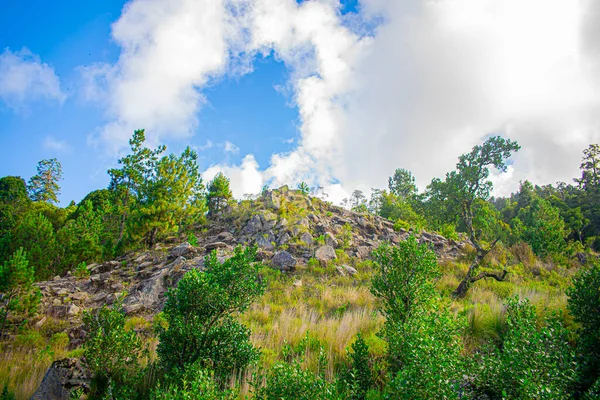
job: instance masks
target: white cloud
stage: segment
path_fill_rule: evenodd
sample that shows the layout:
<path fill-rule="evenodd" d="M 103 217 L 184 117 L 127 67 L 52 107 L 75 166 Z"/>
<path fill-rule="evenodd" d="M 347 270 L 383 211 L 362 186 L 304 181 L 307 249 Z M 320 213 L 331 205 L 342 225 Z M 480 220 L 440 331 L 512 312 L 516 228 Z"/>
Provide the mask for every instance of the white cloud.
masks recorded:
<path fill-rule="evenodd" d="M 44 140 L 43 145 L 44 149 L 51 151 L 59 152 L 63 152 L 67 151 L 71 148 L 70 147 L 67 143 L 68 142 L 62 141 L 57 139 L 52 136 L 47 136 Z"/>
<path fill-rule="evenodd" d="M 54 69 L 46 63 L 42 63 L 39 57 L 26 48 L 16 52 L 13 52 L 7 48 L 0 54 L 0 100 L 5 103 L 8 107 L 18 111 L 26 107 L 28 101 L 43 100 L 55 101 L 62 104 L 67 96 L 61 91 L 59 79 L 56 75 Z"/>
<path fill-rule="evenodd" d="M 231 181 L 231 187 L 233 194 L 236 198 L 242 198 L 244 194 L 255 194 L 261 191 L 264 183 L 263 175 L 259 170 L 259 166 L 253 155 L 246 155 L 239 166 L 220 165 L 210 166 L 202 175 L 205 182 L 207 183 L 211 180 L 220 172 L 226 175 Z"/>
<path fill-rule="evenodd" d="M 291 94 L 299 113 L 299 135 L 296 148 L 289 153 L 272 155 L 270 165 L 261 172 L 253 156 L 248 154 L 240 165 L 213 166 L 206 173 L 222 170 L 230 176 L 238 194 L 260 189 L 263 182 L 294 185 L 300 181 L 323 185 L 339 198 L 357 188 L 382 187 L 397 166 L 413 170 L 422 189 L 433 176 L 442 176 L 454 167 L 457 157 L 492 133 L 504 134 L 522 145 L 509 174 L 495 178 L 501 194 L 517 189 L 517 181 L 527 178 L 542 184 L 576 177 L 582 150 L 590 143 L 600 141 L 600 32 L 597 22 L 600 15 L 600 3 L 592 0 L 453 0 L 429 1 L 363 0 L 361 15 L 342 18 L 336 0 L 315 0 L 298 3 L 293 0 L 135 0 L 126 6 L 120 19 L 113 25 L 113 37 L 123 50 L 117 65 L 99 67 L 88 73 L 104 82 L 91 96 L 101 95 L 107 105 L 109 123 L 101 130 L 100 137 L 113 143 L 125 143 L 133 129 L 143 125 L 155 139 L 189 137 L 198 126 L 197 113 L 205 101 L 200 90 L 226 74 L 245 74 L 251 70 L 250 60 L 257 54 L 274 53 L 291 71 L 288 86 L 278 90 Z M 380 15 L 385 22 L 368 37 L 363 25 Z"/>
<path fill-rule="evenodd" d="M 234 154 L 238 154 L 240 150 L 240 148 L 231 142 L 229 141 L 225 141 L 223 145 L 224 149 L 225 152 L 228 153 Z"/>

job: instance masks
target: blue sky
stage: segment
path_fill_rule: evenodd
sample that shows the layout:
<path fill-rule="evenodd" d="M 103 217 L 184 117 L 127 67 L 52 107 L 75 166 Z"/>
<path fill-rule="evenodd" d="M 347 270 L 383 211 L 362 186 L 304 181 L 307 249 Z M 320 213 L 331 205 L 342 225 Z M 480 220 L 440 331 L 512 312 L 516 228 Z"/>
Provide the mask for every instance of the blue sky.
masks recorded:
<path fill-rule="evenodd" d="M 506 174 L 494 177 L 498 194 L 509 194 L 523 178 L 542 184 L 570 180 L 577 175 L 581 152 L 588 144 L 600 142 L 600 82 L 597 20 L 600 3 L 563 0 L 446 0 L 438 2 L 374 0 L 254 0 L 132 0 L 124 9 L 125 1 L 80 1 L 2 0 L 0 10 L 0 175 L 18 175 L 28 180 L 40 159 L 55 157 L 62 161 L 63 173 L 61 204 L 79 200 L 88 192 L 108 185 L 107 169 L 114 166 L 134 128 L 145 128 L 153 141 L 167 144 L 170 151 L 179 152 L 188 145 L 198 148 L 200 166 L 208 179 L 221 170 L 231 177 L 235 195 L 256 192 L 266 183 L 274 186 L 302 182 L 324 186 L 334 202 L 358 189 L 384 188 L 388 178 L 398 166 L 413 171 L 421 188 L 454 167 L 457 158 L 492 132 L 500 132 L 523 145 Z"/>

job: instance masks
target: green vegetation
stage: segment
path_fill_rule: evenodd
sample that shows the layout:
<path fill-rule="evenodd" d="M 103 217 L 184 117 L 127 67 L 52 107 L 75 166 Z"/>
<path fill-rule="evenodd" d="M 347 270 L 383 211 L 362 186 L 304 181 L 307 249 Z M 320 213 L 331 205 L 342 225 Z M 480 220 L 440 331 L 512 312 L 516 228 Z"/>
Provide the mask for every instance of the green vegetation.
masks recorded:
<path fill-rule="evenodd" d="M 27 183 L 20 177 L 0 177 L 0 350 L 0 384 L 4 398 L 27 398 L 35 388 L 24 376 L 37 383 L 50 363 L 62 357 L 83 355 L 95 378 L 88 398 L 191 399 L 276 399 L 569 398 L 598 398 L 600 390 L 600 265 L 597 254 L 600 249 L 600 146 L 592 145 L 584 151 L 580 177 L 575 184 L 536 186 L 525 180 L 517 193 L 505 198 L 490 198 L 493 187 L 489 179 L 493 169 L 503 173 L 519 145 L 495 136 L 460 157 L 455 169 L 418 192 L 412 172 L 397 168 L 386 190 L 375 190 L 370 198 L 355 190 L 345 206 L 361 214 L 350 216 L 314 195 L 306 184 L 238 202 L 233 200 L 228 177 L 218 173 L 205 189 L 194 152 L 188 148 L 179 155 L 165 154 L 166 147 L 146 148 L 144 130 L 134 132 L 129 153 L 119 160 L 119 168 L 109 170 L 110 186 L 90 193 L 78 204 L 57 207 L 61 166 L 56 159 L 40 161 L 37 174 Z M 65 331 L 72 326 L 62 320 L 36 315 L 41 294 L 34 282 L 70 273 L 81 282 L 89 277 L 88 264 L 116 259 L 129 275 L 137 273 L 129 252 L 165 255 L 166 247 L 186 240 L 199 252 L 205 239 L 226 231 L 241 231 L 253 217 L 257 225 L 270 227 L 253 233 L 271 243 L 273 252 L 288 251 L 299 259 L 294 271 L 283 273 L 257 261 L 257 248 L 243 247 L 210 253 L 200 268 L 182 274 L 178 266 L 162 283 L 176 286 L 168 291 L 162 313 L 127 318 L 120 303 L 83 312 L 84 345 L 77 349 Z M 396 244 L 384 243 L 367 259 L 357 259 L 357 248 L 374 239 L 375 233 L 386 232 Z M 458 254 L 438 260 L 431 248 L 440 243 L 435 235 L 434 231 L 449 239 L 444 245 Z M 335 247 L 335 258 L 320 263 L 316 250 L 327 243 Z M 57 298 L 60 309 L 69 307 L 69 297 Z M 259 253 L 261 261 L 271 258 L 269 250 Z M 283 231 L 291 232 L 283 242 L 277 236 Z M 393 221 L 387 226 L 376 215 Z"/>

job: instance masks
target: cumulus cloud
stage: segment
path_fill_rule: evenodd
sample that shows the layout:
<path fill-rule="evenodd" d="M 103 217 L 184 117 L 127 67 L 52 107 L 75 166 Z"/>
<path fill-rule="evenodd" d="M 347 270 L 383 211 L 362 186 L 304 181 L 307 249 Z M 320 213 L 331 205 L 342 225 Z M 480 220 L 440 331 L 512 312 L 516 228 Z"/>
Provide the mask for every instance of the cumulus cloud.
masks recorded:
<path fill-rule="evenodd" d="M 28 102 L 38 100 L 46 100 L 55 101 L 62 104 L 66 97 L 60 87 L 59 79 L 56 75 L 54 69 L 46 63 L 42 63 L 39 57 L 26 48 L 16 52 L 13 52 L 7 48 L 0 55 L 0 100 L 8 107 L 17 111 L 22 109 L 26 106 Z"/>
<path fill-rule="evenodd" d="M 600 33 L 590 17 L 590 8 L 599 8 L 597 1 L 577 2 L 566 0 L 460 0 L 399 2 L 390 0 L 364 0 L 365 12 L 381 13 L 387 20 L 378 30 L 367 57 L 357 67 L 356 79 L 364 84 L 353 94 L 347 115 L 349 131 L 345 135 L 343 157 L 347 161 L 337 173 L 340 180 L 350 185 L 365 182 L 382 185 L 385 179 L 397 166 L 413 170 L 422 188 L 433 176 L 440 176 L 454 167 L 457 157 L 491 134 L 497 133 L 518 141 L 523 147 L 516 157 L 510 177 L 504 177 L 497 193 L 505 194 L 517 189 L 519 180 L 528 178 L 538 183 L 552 183 L 558 180 L 570 181 L 576 175 L 582 151 L 590 143 L 600 140 L 599 122 L 600 98 L 598 52 L 583 47 L 586 35 L 595 38 L 587 43 L 596 49 Z"/>
<path fill-rule="evenodd" d="M 333 0 L 315 0 L 298 3 L 294 0 L 134 0 L 124 8 L 122 16 L 113 26 L 113 37 L 123 50 L 116 66 L 97 66 L 86 75 L 97 84 L 89 93 L 106 101 L 108 122 L 100 131 L 101 140 L 124 143 L 133 129 L 143 124 L 156 139 L 189 137 L 199 124 L 197 113 L 205 101 L 201 90 L 224 75 L 250 73 L 252 57 L 273 53 L 291 71 L 288 86 L 280 90 L 289 93 L 299 113 L 299 137 L 292 152 L 272 155 L 269 165 L 262 171 L 251 154 L 246 156 L 240 165 L 214 165 L 206 174 L 222 171 L 230 176 L 237 195 L 260 190 L 263 183 L 296 185 L 300 180 L 323 186 L 341 200 L 356 188 L 384 187 L 388 176 L 399 166 L 413 171 L 422 189 L 434 176 L 442 176 L 454 167 L 458 156 L 494 133 L 516 140 L 523 146 L 508 174 L 495 178 L 500 195 L 517 189 L 519 180 L 527 178 L 541 184 L 576 177 L 582 150 L 590 143 L 600 141 L 600 31 L 597 24 L 600 4 L 592 0 L 453 0 L 431 1 L 362 0 L 359 15 L 341 16 L 339 3 Z M 371 21 L 383 21 L 375 30 Z"/>

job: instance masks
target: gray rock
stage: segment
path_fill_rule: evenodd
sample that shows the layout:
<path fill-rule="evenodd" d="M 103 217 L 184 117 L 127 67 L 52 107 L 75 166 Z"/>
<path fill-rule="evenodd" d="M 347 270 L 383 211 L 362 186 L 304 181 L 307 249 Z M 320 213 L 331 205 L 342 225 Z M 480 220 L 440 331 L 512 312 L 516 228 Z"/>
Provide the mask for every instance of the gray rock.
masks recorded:
<path fill-rule="evenodd" d="M 334 248 L 337 248 L 338 246 L 338 242 L 335 238 L 333 234 L 329 232 L 326 232 L 324 236 L 325 236 L 325 244 L 330 246 Z"/>
<path fill-rule="evenodd" d="M 278 242 L 279 245 L 282 245 L 288 243 L 291 238 L 291 237 L 288 232 L 284 232 L 283 234 L 280 234 Z"/>
<path fill-rule="evenodd" d="M 226 243 L 222 242 L 215 242 L 207 244 L 204 246 L 207 251 L 211 251 L 217 249 L 225 249 L 229 247 Z"/>
<path fill-rule="evenodd" d="M 169 258 L 176 258 L 187 255 L 189 253 L 193 250 L 193 246 L 187 242 L 184 242 L 179 245 L 171 249 L 169 254 Z"/>
<path fill-rule="evenodd" d="M 314 242 L 314 239 L 312 235 L 308 232 L 304 232 L 300 237 L 300 241 L 301 241 L 307 245 L 311 246 Z"/>
<path fill-rule="evenodd" d="M 275 249 L 273 244 L 276 240 L 276 239 L 272 231 L 270 231 L 262 235 L 259 235 L 256 239 L 256 245 L 266 250 L 271 250 Z"/>
<path fill-rule="evenodd" d="M 251 218 L 246 225 L 243 230 L 243 233 L 253 235 L 263 230 L 263 225 L 260 217 L 258 214 L 254 214 Z"/>
<path fill-rule="evenodd" d="M 328 245 L 324 245 L 324 246 L 319 247 L 315 253 L 315 258 L 319 261 L 329 261 L 337 258 L 334 247 Z"/>
<path fill-rule="evenodd" d="M 358 272 L 355 268 L 347 265 L 343 265 L 342 268 L 344 268 L 344 269 L 348 275 L 353 276 L 357 274 Z"/>
<path fill-rule="evenodd" d="M 219 241 L 230 243 L 234 243 L 235 242 L 235 238 L 232 233 L 228 232 L 229 231 L 225 231 L 223 232 L 222 232 L 217 235 L 217 239 L 219 239 Z"/>
<path fill-rule="evenodd" d="M 365 259 L 370 257 L 372 252 L 371 247 L 367 246 L 358 246 L 356 250 L 356 255 L 358 258 Z"/>
<path fill-rule="evenodd" d="M 77 315 L 80 311 L 80 307 L 77 306 L 73 304 L 71 304 L 68 310 L 67 315 L 69 316 L 73 316 Z"/>
<path fill-rule="evenodd" d="M 290 271 L 294 270 L 297 263 L 297 260 L 291 254 L 286 251 L 281 251 L 274 255 L 271 260 L 272 266 L 276 267 L 282 271 Z"/>
<path fill-rule="evenodd" d="M 73 358 L 54 361 L 47 371 L 40 385 L 30 400 L 69 400 L 73 390 L 81 388 L 87 394 L 90 389 L 90 385 L 91 375 L 89 371 L 85 369 L 79 359 Z"/>

